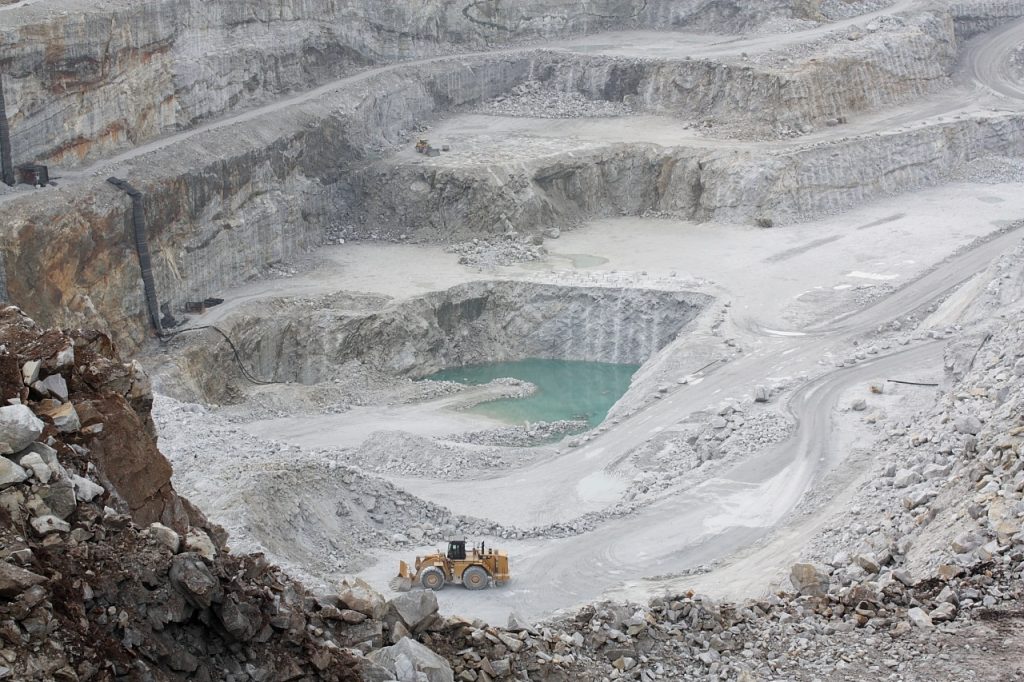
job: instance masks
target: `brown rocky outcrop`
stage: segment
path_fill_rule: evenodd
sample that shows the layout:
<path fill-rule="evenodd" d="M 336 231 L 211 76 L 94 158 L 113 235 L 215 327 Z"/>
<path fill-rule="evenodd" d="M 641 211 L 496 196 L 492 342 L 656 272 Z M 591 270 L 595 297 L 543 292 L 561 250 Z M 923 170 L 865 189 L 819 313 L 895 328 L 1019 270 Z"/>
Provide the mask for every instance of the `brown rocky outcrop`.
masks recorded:
<path fill-rule="evenodd" d="M 171 468 L 157 448 L 149 410 L 152 400 L 148 380 L 136 364 L 120 362 L 108 337 L 94 332 L 43 330 L 15 307 L 0 309 L 0 391 L 7 410 L 0 414 L 0 432 L 14 444 L 0 460 L 5 475 L 0 481 L 0 680 L 273 680 L 312 679 L 345 682 L 361 679 L 360 666 L 370 665 L 347 647 L 363 643 L 382 645 L 380 623 L 351 624 L 331 619 L 338 613 L 335 598 L 317 598 L 258 555 L 233 555 L 225 549 L 223 532 L 175 492 L 170 482 Z"/>

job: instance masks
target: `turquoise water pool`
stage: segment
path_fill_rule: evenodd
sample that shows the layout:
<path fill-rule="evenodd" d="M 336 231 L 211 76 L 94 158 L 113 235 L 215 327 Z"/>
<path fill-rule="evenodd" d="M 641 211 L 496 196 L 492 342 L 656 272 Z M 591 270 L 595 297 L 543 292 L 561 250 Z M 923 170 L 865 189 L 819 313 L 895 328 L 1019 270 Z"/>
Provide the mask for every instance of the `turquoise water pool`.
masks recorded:
<path fill-rule="evenodd" d="M 537 386 L 537 392 L 525 398 L 501 399 L 487 402 L 473 407 L 469 411 L 511 423 L 584 419 L 592 426 L 598 425 L 605 417 L 610 409 L 628 388 L 632 376 L 640 365 L 537 359 L 528 359 L 520 361 L 477 365 L 443 370 L 425 378 L 452 381 L 469 385 L 485 384 L 495 379 L 510 377 L 529 382 Z"/>

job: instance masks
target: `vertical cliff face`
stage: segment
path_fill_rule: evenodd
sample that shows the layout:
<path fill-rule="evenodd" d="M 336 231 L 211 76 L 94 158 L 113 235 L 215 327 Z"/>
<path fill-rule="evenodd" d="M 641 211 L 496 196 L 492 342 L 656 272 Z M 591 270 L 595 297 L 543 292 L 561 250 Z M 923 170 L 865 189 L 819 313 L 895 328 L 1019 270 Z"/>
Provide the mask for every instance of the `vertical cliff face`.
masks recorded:
<path fill-rule="evenodd" d="M 969 0 L 962 2 L 954 2 L 948 10 L 955 16 L 957 37 L 961 40 L 966 40 L 991 29 L 1013 19 L 1018 18 L 1024 14 L 1024 3 L 1019 0 Z"/>
<path fill-rule="evenodd" d="M 372 225 L 378 231 L 410 232 L 429 239 L 464 238 L 514 229 L 529 232 L 538 226 L 571 224 L 598 216 L 640 215 L 647 211 L 666 212 L 690 220 L 747 223 L 763 217 L 782 223 L 804 220 L 892 194 L 940 184 L 954 167 L 991 154 L 1024 157 L 1024 117 L 1006 114 L 980 121 L 951 121 L 889 135 L 857 137 L 828 146 L 809 146 L 782 151 L 721 151 L 697 147 L 664 147 L 642 144 L 581 144 L 571 151 L 556 153 L 546 146 L 512 159 L 460 159 L 395 166 L 382 181 L 381 170 L 373 168 L 354 175 L 352 181 L 364 196 L 371 185 L 381 189 L 360 203 L 350 223 Z"/>
<path fill-rule="evenodd" d="M 108 150 L 121 148 L 173 129 L 178 119 L 174 67 L 175 19 L 178 4 L 166 2 L 144 2 L 135 6 L 101 11 L 71 7 L 58 17 L 50 18 L 48 7 L 31 5 L 6 11 L 0 24 L 0 71 L 6 75 L 5 86 L 16 163 L 40 159 L 69 166 Z"/>
<path fill-rule="evenodd" d="M 664 60 L 571 55 L 555 52 L 537 58 L 533 76 L 558 92 L 581 93 L 589 99 L 628 103 L 633 109 L 689 118 L 713 116 L 725 122 L 743 120 L 746 130 L 770 134 L 780 130 L 822 126 L 826 120 L 898 104 L 946 87 L 957 54 L 952 17 L 944 12 L 907 18 L 891 30 L 850 34 L 838 47 L 832 43 L 817 46 L 810 57 L 802 56 L 782 65 L 737 59 L 727 60 L 682 59 Z"/>

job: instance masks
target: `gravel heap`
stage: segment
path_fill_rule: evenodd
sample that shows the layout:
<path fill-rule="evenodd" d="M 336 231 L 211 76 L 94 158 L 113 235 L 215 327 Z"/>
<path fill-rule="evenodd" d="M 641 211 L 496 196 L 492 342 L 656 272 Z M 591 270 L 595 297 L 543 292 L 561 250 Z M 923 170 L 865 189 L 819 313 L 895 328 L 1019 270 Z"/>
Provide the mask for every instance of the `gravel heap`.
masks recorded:
<path fill-rule="evenodd" d="M 518 425 L 452 435 L 446 439 L 453 442 L 481 445 L 490 445 L 504 447 L 528 447 L 548 443 L 561 438 L 569 434 L 580 432 L 588 427 L 588 423 L 584 420 L 562 420 L 553 422 L 538 422 L 527 425 Z"/>
<path fill-rule="evenodd" d="M 364 470 L 383 475 L 410 477 L 422 477 L 455 480 L 476 476 L 485 471 L 502 470 L 521 465 L 530 460 L 530 455 L 513 449 L 441 441 L 417 436 L 400 431 L 382 431 L 373 434 L 357 449 L 347 453 L 349 461 Z"/>
<path fill-rule="evenodd" d="M 501 237 L 490 239 L 475 239 L 446 246 L 446 252 L 459 255 L 459 263 L 468 266 L 485 270 L 527 262 L 544 260 L 548 253 L 542 245 L 543 237 L 530 235 L 521 235 L 515 232 L 510 232 Z"/>
<path fill-rule="evenodd" d="M 481 104 L 473 110 L 478 113 L 504 116 L 538 118 L 563 118 L 614 117 L 630 115 L 634 112 L 626 103 L 601 100 L 592 100 L 577 92 L 565 92 L 552 87 L 550 83 L 532 80 L 518 85 L 507 94 L 499 96 Z"/>
<path fill-rule="evenodd" d="M 712 415 L 699 415 L 677 428 L 661 432 L 630 454 L 629 463 L 636 473 L 625 499 L 633 504 L 650 503 L 668 494 L 677 494 L 683 489 L 691 487 L 717 474 L 723 467 L 762 449 L 781 442 L 788 438 L 793 428 L 792 422 L 773 408 L 748 402 L 725 404 Z"/>
<path fill-rule="evenodd" d="M 987 184 L 1010 183 L 1024 183 L 1024 160 L 1007 157 L 984 157 L 956 167 L 950 174 L 949 180 L 955 182 L 963 182 Z"/>
<path fill-rule="evenodd" d="M 893 5 L 893 0 L 821 0 L 819 11 L 829 21 L 836 21 L 851 18 L 872 12 L 882 10 Z"/>

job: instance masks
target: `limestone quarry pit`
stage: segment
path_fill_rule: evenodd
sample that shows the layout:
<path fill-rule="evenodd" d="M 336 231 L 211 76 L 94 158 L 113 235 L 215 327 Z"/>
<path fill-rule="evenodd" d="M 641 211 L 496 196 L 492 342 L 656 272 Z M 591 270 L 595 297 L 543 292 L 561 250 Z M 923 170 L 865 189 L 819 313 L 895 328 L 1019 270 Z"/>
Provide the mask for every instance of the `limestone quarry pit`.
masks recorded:
<path fill-rule="evenodd" d="M 409 679 L 396 651 L 432 681 L 513 679 L 930 680 L 1018 679 L 1024 587 L 1024 328 L 1024 79 L 1024 2 L 1017 0 L 619 0 L 479 2 L 263 2 L 0 0 L 0 149 L 7 183 L 0 184 L 0 296 L 44 327 L 101 330 L 153 380 L 152 415 L 175 490 L 227 533 L 233 554 L 262 554 L 321 596 L 302 613 L 344 624 L 306 627 L 329 650 L 345 650 L 364 679 Z M 430 379 L 437 371 L 523 361 L 629 366 L 629 386 L 601 418 L 573 415 L 510 422 L 478 407 L 536 393 L 531 382 L 507 376 L 476 385 Z M 509 551 L 513 580 L 485 591 L 390 592 L 397 565 L 460 538 Z M 238 648 L 203 652 L 180 636 L 191 656 L 124 653 L 157 679 L 295 679 L 295 669 L 224 663 Z M 56 667 L 22 655 L 38 633 L 14 618 L 0 630 L 0 679 L 54 679 Z M 0 483 L 0 500 L 13 518 L 46 517 L 45 484 L 28 475 Z M 276 612 L 246 637 L 297 643 L 293 616 Z M 26 377 L 17 399 L 43 411 L 58 395 Z M 381 609 L 352 605 L 355 576 L 392 602 Z M 195 623 L 227 620 L 223 606 L 195 603 Z M 12 544 L 0 560 L 43 571 Z M 28 163 L 46 164 L 51 183 L 30 185 Z M 91 441 L 71 431 L 66 445 L 85 458 Z M 115 666 L 76 679 L 130 679 Z M 73 404 L 86 369 L 68 368 Z M 337 678 L 301 658 L 308 679 Z M 143 538 L 164 533 L 136 514 Z"/>

